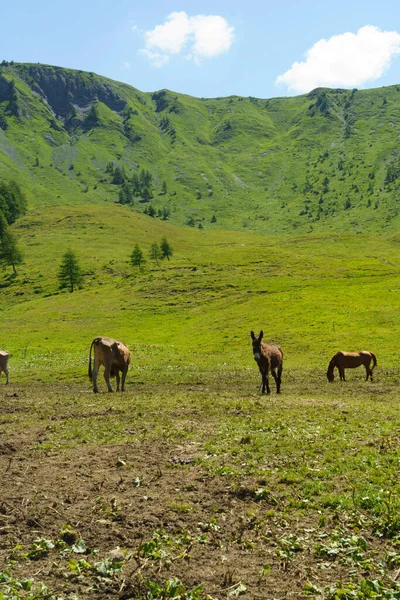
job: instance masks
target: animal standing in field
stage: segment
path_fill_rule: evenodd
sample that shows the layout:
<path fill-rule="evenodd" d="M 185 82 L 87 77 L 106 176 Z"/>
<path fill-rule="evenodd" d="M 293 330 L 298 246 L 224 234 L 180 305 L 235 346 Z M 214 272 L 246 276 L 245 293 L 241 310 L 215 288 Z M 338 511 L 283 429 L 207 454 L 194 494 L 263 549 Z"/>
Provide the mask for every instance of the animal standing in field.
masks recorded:
<path fill-rule="evenodd" d="M 98 393 L 97 378 L 100 365 L 104 365 L 104 376 L 107 386 L 109 392 L 113 392 L 110 382 L 110 377 L 116 377 L 117 385 L 117 391 L 119 391 L 120 379 L 120 371 L 122 374 L 121 391 L 124 391 L 125 380 L 130 362 L 130 352 L 126 345 L 120 341 L 105 336 L 101 336 L 94 339 L 90 347 L 88 372 L 89 378 L 93 383 L 93 392 Z M 92 370 L 92 348 L 94 348 L 94 365 Z"/>
<path fill-rule="evenodd" d="M 269 379 L 268 379 L 270 371 L 275 380 L 277 394 L 280 393 L 282 369 L 283 367 L 283 354 L 282 350 L 278 345 L 262 343 L 263 333 L 262 329 L 257 337 L 252 330 L 250 335 L 251 335 L 254 358 L 258 365 L 262 379 L 262 394 L 264 394 L 266 389 L 268 395 L 270 394 Z"/>
<path fill-rule="evenodd" d="M 366 382 L 369 377 L 372 382 L 373 378 L 373 370 L 377 363 L 375 355 L 371 352 L 365 351 L 352 352 L 338 351 L 332 358 L 329 364 L 327 372 L 327 377 L 330 383 L 334 380 L 334 368 L 337 367 L 341 381 L 345 381 L 345 368 L 355 368 L 364 365 L 366 372 Z M 372 361 L 372 369 L 370 365 Z"/>
<path fill-rule="evenodd" d="M 9 372 L 8 367 L 9 353 L 6 351 L 0 350 L 0 373 L 4 372 L 6 376 L 6 384 L 9 384 Z"/>

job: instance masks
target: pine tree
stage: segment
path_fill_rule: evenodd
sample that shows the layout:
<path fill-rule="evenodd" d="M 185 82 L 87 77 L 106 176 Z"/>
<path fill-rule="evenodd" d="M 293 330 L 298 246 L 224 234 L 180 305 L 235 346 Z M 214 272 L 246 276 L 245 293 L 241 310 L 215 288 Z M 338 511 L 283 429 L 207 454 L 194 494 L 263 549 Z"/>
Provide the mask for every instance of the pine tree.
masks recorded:
<path fill-rule="evenodd" d="M 82 272 L 77 258 L 74 252 L 70 248 L 63 256 L 63 258 L 59 268 L 58 277 L 60 285 L 60 289 L 68 287 L 70 292 L 74 292 L 74 286 L 79 285 L 82 280 Z"/>
<path fill-rule="evenodd" d="M 150 259 L 155 261 L 157 265 L 158 266 L 159 266 L 159 262 L 158 261 L 162 258 L 159 244 L 157 242 L 153 242 L 151 246 L 149 251 L 149 255 Z"/>
<path fill-rule="evenodd" d="M 164 236 L 161 241 L 160 248 L 161 254 L 161 258 L 167 258 L 169 262 L 171 255 L 172 257 L 173 251 L 172 246 L 170 245 L 165 236 Z"/>
<path fill-rule="evenodd" d="M 4 235 L 7 233 L 8 229 L 8 224 L 6 219 L 2 211 L 0 209 L 0 241 L 2 240 Z"/>
<path fill-rule="evenodd" d="M 17 274 L 16 265 L 22 264 L 23 260 L 23 256 L 21 250 L 19 249 L 15 235 L 11 233 L 7 228 L 3 234 L 0 241 L 0 264 L 8 266 L 12 266 L 14 274 Z"/>
<path fill-rule="evenodd" d="M 133 250 L 131 255 L 130 260 L 132 266 L 136 266 L 140 269 L 142 265 L 145 261 L 143 253 L 141 249 L 138 244 L 135 244 L 135 246 Z"/>

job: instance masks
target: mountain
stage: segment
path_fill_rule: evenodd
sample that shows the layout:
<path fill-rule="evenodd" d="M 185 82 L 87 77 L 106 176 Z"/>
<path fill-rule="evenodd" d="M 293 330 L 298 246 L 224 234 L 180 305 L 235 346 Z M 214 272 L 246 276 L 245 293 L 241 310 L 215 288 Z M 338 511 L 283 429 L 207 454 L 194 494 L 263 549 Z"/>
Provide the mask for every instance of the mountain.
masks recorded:
<path fill-rule="evenodd" d="M 147 93 L 92 73 L 39 64 L 6 63 L 0 65 L 0 181 L 16 181 L 25 193 L 29 208 L 62 204 L 121 203 L 178 225 L 218 229 L 245 229 L 269 234 L 306 233 L 313 231 L 357 232 L 396 231 L 400 223 L 398 196 L 400 185 L 400 86 L 366 90 L 316 89 L 307 95 L 266 100 L 234 96 L 214 99 L 196 98 L 166 90 Z"/>

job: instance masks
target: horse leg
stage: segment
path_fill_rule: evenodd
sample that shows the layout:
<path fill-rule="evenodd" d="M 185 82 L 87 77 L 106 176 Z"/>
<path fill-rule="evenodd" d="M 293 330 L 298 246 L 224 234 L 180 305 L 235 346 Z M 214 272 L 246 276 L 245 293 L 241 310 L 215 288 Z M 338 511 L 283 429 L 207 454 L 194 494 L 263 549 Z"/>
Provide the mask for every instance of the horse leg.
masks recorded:
<path fill-rule="evenodd" d="M 265 373 L 265 381 L 267 393 L 268 395 L 270 394 L 270 390 L 269 381 L 268 373 Z"/>
<path fill-rule="evenodd" d="M 5 370 L 6 380 L 6 384 L 9 384 L 9 370 L 7 369 Z"/>
<path fill-rule="evenodd" d="M 266 383 L 267 381 L 265 372 L 262 372 L 262 387 L 261 394 L 264 396 L 267 383 Z"/>
<path fill-rule="evenodd" d="M 116 390 L 117 392 L 119 391 L 120 383 L 120 375 L 118 369 L 116 372 L 116 380 L 117 386 Z"/>
<path fill-rule="evenodd" d="M 345 370 L 343 366 L 339 366 L 341 367 L 338 367 L 340 378 L 341 381 L 345 381 Z"/>
<path fill-rule="evenodd" d="M 277 374 L 275 369 L 274 368 L 271 372 L 274 378 L 276 385 L 276 389 L 278 395 L 280 391 L 280 383 L 279 378 Z"/>

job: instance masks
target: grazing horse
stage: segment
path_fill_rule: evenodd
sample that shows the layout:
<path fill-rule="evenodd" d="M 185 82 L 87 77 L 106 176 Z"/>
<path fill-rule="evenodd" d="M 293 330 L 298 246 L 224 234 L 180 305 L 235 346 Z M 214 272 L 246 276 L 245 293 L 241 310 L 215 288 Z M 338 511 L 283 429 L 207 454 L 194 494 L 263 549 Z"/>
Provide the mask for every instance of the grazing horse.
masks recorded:
<path fill-rule="evenodd" d="M 89 378 L 93 383 L 93 392 L 98 393 L 97 378 L 100 365 L 104 365 L 104 376 L 109 393 L 113 391 L 109 379 L 116 376 L 117 388 L 119 392 L 120 380 L 120 371 L 122 374 L 122 379 L 121 390 L 123 393 L 126 376 L 130 362 L 130 350 L 121 342 L 105 336 L 99 336 L 93 340 L 90 348 L 88 372 Z M 92 350 L 94 347 L 94 365 L 92 370 Z"/>
<path fill-rule="evenodd" d="M 263 333 L 262 329 L 257 337 L 252 330 L 250 335 L 251 335 L 254 359 L 257 363 L 262 377 L 262 394 L 264 394 L 266 389 L 268 394 L 270 394 L 269 380 L 267 379 L 270 371 L 275 379 L 277 395 L 280 393 L 282 368 L 283 368 L 283 354 L 282 350 L 278 345 L 262 343 Z"/>
<path fill-rule="evenodd" d="M 377 363 L 375 355 L 371 352 L 365 351 L 352 352 L 338 351 L 332 358 L 329 364 L 327 372 L 327 377 L 330 383 L 334 380 L 334 368 L 337 367 L 338 369 L 341 381 L 345 381 L 345 368 L 355 368 L 364 365 L 366 372 L 366 382 L 369 377 L 372 382 L 373 378 L 373 370 Z M 371 360 L 373 363 L 372 368 L 370 368 Z"/>

